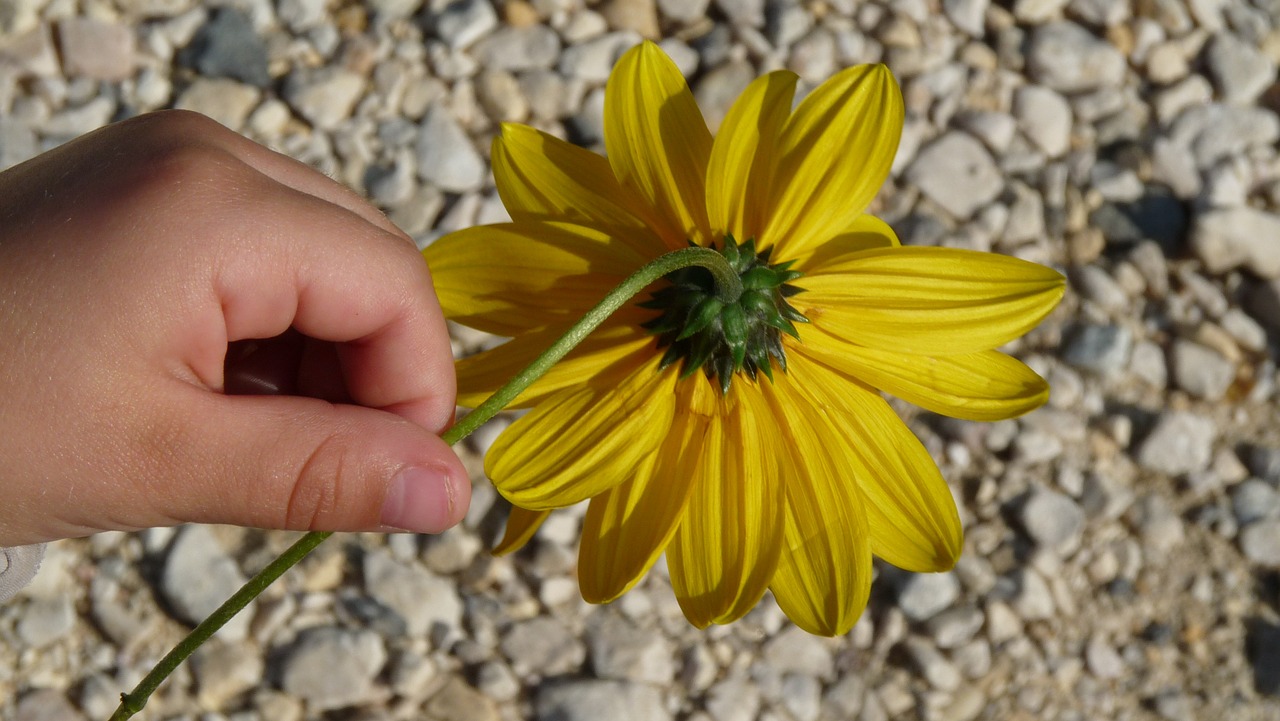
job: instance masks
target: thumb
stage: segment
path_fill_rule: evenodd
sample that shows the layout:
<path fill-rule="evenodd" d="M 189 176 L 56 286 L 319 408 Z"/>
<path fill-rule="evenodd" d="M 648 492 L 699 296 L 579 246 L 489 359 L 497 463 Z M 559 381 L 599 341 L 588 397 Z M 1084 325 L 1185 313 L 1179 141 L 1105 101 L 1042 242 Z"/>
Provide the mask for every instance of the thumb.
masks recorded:
<path fill-rule="evenodd" d="M 441 532 L 461 521 L 470 502 L 470 479 L 460 460 L 446 443 L 417 424 L 386 411 L 295 396 L 236 396 L 204 395 L 186 424 L 192 432 L 179 434 L 191 442 L 185 453 L 166 452 L 170 464 L 183 466 L 169 469 L 167 477 L 187 480 L 166 487 L 158 510 L 174 520 L 296 530 Z"/>

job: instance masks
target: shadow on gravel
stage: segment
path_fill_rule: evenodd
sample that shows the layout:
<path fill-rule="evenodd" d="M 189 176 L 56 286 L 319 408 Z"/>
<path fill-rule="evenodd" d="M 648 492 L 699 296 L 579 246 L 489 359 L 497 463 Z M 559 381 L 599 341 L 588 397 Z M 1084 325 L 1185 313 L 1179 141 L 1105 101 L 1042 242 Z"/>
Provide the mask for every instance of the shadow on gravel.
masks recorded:
<path fill-rule="evenodd" d="M 1247 624 L 1247 651 L 1253 670 L 1255 687 L 1259 694 L 1270 696 L 1280 696 L 1280 625 L 1254 617 Z"/>

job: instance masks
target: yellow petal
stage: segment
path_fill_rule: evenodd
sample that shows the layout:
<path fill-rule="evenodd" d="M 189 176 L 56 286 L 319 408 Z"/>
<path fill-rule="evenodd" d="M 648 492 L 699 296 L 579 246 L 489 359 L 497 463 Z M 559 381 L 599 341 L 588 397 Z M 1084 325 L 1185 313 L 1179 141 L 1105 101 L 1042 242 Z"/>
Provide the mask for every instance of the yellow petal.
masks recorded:
<path fill-rule="evenodd" d="M 493 555 L 498 556 L 506 555 L 522 548 L 532 537 L 550 513 L 550 510 L 533 511 L 516 506 L 512 506 L 505 528 L 504 537 L 492 551 Z"/>
<path fill-rule="evenodd" d="M 446 235 L 422 251 L 431 270 L 434 286 L 447 318 L 484 331 L 509 336 L 565 320 L 576 320 L 648 260 L 622 240 L 623 233 L 610 233 L 570 223 L 528 222 L 474 227 Z M 641 231 L 630 231 L 630 236 L 642 235 Z"/>
<path fill-rule="evenodd" d="M 1022 335 L 1039 323 L 1057 305 L 1063 294 L 1064 278 L 1052 269 L 1012 257 L 959 249 L 928 247 L 897 247 L 851 254 L 812 269 L 796 284 L 808 290 L 793 301 L 809 319 L 836 336 L 857 344 L 896 352 L 932 355 L 951 355 L 990 350 Z"/>
<path fill-rule="evenodd" d="M 773 578 L 784 537 L 785 503 L 775 421 L 758 388 L 744 378 L 738 378 L 729 397 L 722 400 L 716 416 L 710 421 L 699 464 L 692 468 L 693 489 L 683 519 L 668 548 L 667 556 L 673 589 L 688 620 L 700 629 L 712 623 L 729 623 L 752 610 Z M 709 382 L 699 374 L 698 382 Z"/>
<path fill-rule="evenodd" d="M 652 224 L 652 211 L 619 185 L 607 160 L 602 156 L 530 127 L 518 124 L 504 123 L 499 136 L 493 140 L 491 157 L 497 189 L 509 214 L 517 221 L 560 219 L 598 228 L 618 226 L 646 229 Z M 637 244 L 636 250 L 642 254 L 656 256 L 668 248 L 651 232 L 627 234 L 622 240 Z"/>
<path fill-rule="evenodd" d="M 933 412 L 952 417 L 980 421 L 993 421 L 1016 417 L 1043 405 L 1048 399 L 1049 389 L 1047 383 L 1021 361 L 994 350 L 959 355 L 931 356 L 904 354 L 850 344 L 826 333 L 817 324 L 805 328 L 801 352 L 885 392 Z"/>
<path fill-rule="evenodd" d="M 786 125 L 780 140 L 780 156 L 771 194 L 746 200 L 766 206 L 767 226 L 758 240 L 776 245 L 781 258 L 799 255 L 809 246 L 819 244 L 838 234 L 863 213 L 888 176 L 901 134 L 904 110 L 900 91 L 890 71 L 884 65 L 865 65 L 848 68 L 823 83 L 802 101 Z"/>
<path fill-rule="evenodd" d="M 712 142 L 711 136 L 695 100 L 678 68 L 656 45 L 647 41 L 623 54 L 615 66 L 606 85 L 604 134 L 608 160 L 621 187 L 642 197 L 654 210 L 654 230 L 673 248 L 684 247 L 688 240 L 701 240 L 704 246 L 709 235 L 704 186 Z"/>
<path fill-rule="evenodd" d="M 731 107 L 714 139 L 706 181 L 709 222 L 715 237 L 729 232 L 741 243 L 763 230 L 763 206 L 751 199 L 768 197 L 776 157 L 778 138 L 789 115 L 797 76 L 789 71 L 776 71 L 757 78 L 743 92 Z"/>
<path fill-rule="evenodd" d="M 578 573 L 583 599 L 593 603 L 603 603 L 615 600 L 640 580 L 667 546 L 681 519 L 693 485 L 690 470 L 697 466 L 715 400 L 710 383 L 687 382 L 679 384 L 677 406 L 672 426 L 659 451 L 638 468 L 633 478 L 592 499 L 584 521 L 578 567 Z"/>
<path fill-rule="evenodd" d="M 873 553 L 894 565 L 913 572 L 933 572 L 951 569 L 962 547 L 962 532 L 955 502 L 935 463 L 915 436 L 880 396 L 841 376 L 799 353 L 788 355 L 789 370 L 800 393 L 815 407 L 824 407 L 833 422 L 832 428 L 842 439 L 841 447 L 864 499 Z"/>
<path fill-rule="evenodd" d="M 839 421 L 829 416 L 824 408 L 811 404 L 795 392 L 791 375 L 782 374 L 776 387 L 762 386 L 776 415 L 784 420 L 778 430 L 789 459 L 788 480 L 786 484 L 787 512 L 785 542 L 771 588 L 780 607 L 794 623 L 810 633 L 831 636 L 848 633 L 865 608 L 872 583 L 871 549 L 868 522 L 856 480 L 849 475 L 842 438 L 833 430 Z"/>
<path fill-rule="evenodd" d="M 841 257 L 866 250 L 890 248 L 897 247 L 901 244 L 894 230 L 882 220 L 872 215 L 861 214 L 849 226 L 827 241 L 819 244 L 811 244 L 800 248 L 790 246 L 791 255 L 776 254 L 771 258 L 773 262 L 795 261 L 797 269 L 821 268 Z"/>
<path fill-rule="evenodd" d="M 660 373 L 656 356 L 636 369 L 615 388 L 584 387 L 562 391 L 539 404 L 500 435 L 486 455 L 485 470 L 499 492 L 514 504 L 534 511 L 568 506 L 599 494 L 626 480 L 640 462 L 659 447 L 671 424 L 675 403 L 674 385 L 679 370 L 673 367 Z"/>
<path fill-rule="evenodd" d="M 652 312 L 641 309 L 623 309 L 610 318 L 506 407 L 511 408 L 528 408 L 562 389 L 588 384 L 606 388 L 616 385 L 633 368 L 651 355 L 656 345 L 654 337 L 638 326 L 638 317 L 652 317 Z M 459 405 L 475 408 L 540 355 L 564 334 L 570 324 L 564 323 L 559 326 L 539 329 L 525 333 L 497 347 L 459 360 L 455 365 Z"/>

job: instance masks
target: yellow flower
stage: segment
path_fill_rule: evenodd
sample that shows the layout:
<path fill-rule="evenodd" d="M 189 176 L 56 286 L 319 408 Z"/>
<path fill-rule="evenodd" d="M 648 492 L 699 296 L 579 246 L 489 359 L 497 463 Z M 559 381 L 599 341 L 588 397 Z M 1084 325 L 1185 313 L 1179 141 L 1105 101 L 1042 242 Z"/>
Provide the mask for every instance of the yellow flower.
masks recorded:
<path fill-rule="evenodd" d="M 530 410 L 499 437 L 486 458 L 486 473 L 514 507 L 499 553 L 522 546 L 552 509 L 587 501 L 578 573 L 584 599 L 607 603 L 629 590 L 665 551 L 673 589 L 688 619 L 698 627 L 739 619 L 770 589 L 787 616 L 810 633 L 847 633 L 867 604 L 874 555 L 911 572 L 951 569 L 963 542 L 954 500 L 934 462 L 877 391 L 950 416 L 987 421 L 1020 415 L 1045 402 L 1047 384 L 1022 363 L 994 349 L 1033 328 L 1059 302 L 1064 280 L 1053 270 L 1008 257 L 954 249 L 902 247 L 888 225 L 864 212 L 887 176 L 902 129 L 903 107 L 897 84 L 884 66 L 849 67 L 821 85 L 792 110 L 796 75 L 774 71 L 748 85 L 713 139 L 679 70 L 653 43 L 643 43 L 620 58 L 605 88 L 605 158 L 525 126 L 505 124 L 491 151 L 497 188 L 513 222 L 453 232 L 425 250 L 442 304 L 451 319 L 513 340 L 457 364 L 461 404 L 475 406 L 528 363 L 628 274 L 667 251 L 693 244 L 722 250 L 749 288 L 738 307 L 720 310 L 695 270 L 659 282 L 614 316 L 516 400 Z"/>

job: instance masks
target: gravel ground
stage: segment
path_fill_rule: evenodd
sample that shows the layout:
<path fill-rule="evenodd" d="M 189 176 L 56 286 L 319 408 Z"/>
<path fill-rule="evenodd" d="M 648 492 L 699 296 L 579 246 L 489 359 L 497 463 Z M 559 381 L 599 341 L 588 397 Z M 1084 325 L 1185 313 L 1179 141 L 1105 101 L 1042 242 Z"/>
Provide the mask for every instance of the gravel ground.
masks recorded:
<path fill-rule="evenodd" d="M 661 567 L 615 605 L 595 608 L 580 601 L 573 573 L 580 513 L 557 514 L 525 552 L 498 560 L 487 554 L 507 510 L 481 475 L 479 457 L 499 422 L 466 448 L 477 486 L 467 523 L 439 537 L 347 535 L 332 539 L 180 670 L 149 706 L 146 719 L 339 719 L 737 721 L 1049 719 L 1280 720 L 1280 420 L 1276 363 L 1280 346 L 1280 3 L 1275 0 L 424 0 L 227 0 L 0 0 L 0 167 L 6 167 L 110 121 L 165 107 L 191 108 L 315 166 L 366 194 L 423 244 L 450 230 L 504 219 L 484 152 L 500 120 L 525 122 L 592 148 L 600 145 L 603 83 L 616 56 L 642 38 L 657 39 L 686 73 L 711 124 L 756 73 L 787 66 L 810 88 L 847 63 L 885 61 L 902 81 L 908 116 L 899 158 L 876 208 L 908 242 L 1004 251 L 1064 269 L 1071 287 L 1059 311 L 1012 349 L 1052 382 L 1049 406 L 1016 421 L 974 425 L 902 409 L 952 481 L 968 531 L 964 556 L 952 574 L 912 576 L 882 565 L 867 615 L 846 638 L 815 639 L 790 626 L 769 598 L 739 624 L 697 632 L 683 621 Z M 292 540 L 292 534 L 187 526 L 55 543 L 36 583 L 0 611 L 0 717 L 22 721 L 106 718 L 117 700 L 187 628 Z M 459 329 L 460 354 L 491 340 Z"/>

